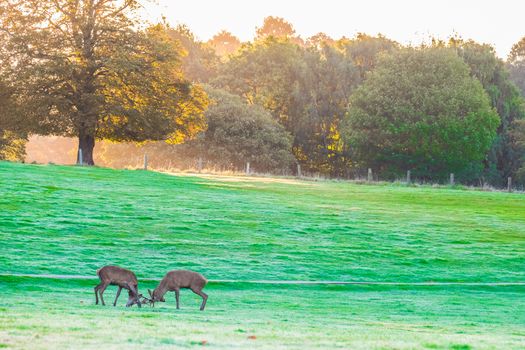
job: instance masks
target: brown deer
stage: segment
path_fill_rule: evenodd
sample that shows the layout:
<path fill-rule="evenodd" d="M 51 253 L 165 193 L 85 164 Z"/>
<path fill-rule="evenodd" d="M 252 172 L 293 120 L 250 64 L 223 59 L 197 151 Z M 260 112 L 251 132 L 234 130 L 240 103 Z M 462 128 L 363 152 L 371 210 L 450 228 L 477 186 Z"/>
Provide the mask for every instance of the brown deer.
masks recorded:
<path fill-rule="evenodd" d="M 154 305 L 156 301 L 165 302 L 164 295 L 169 291 L 174 291 L 175 293 L 177 310 L 179 307 L 179 295 L 180 289 L 189 288 L 196 294 L 202 297 L 203 301 L 200 307 L 200 311 L 204 310 L 208 296 L 202 290 L 208 282 L 207 279 L 200 274 L 196 272 L 185 270 L 174 270 L 167 273 L 153 292 L 148 289 L 150 296 L 149 303 Z"/>
<path fill-rule="evenodd" d="M 100 294 L 102 305 L 105 305 L 103 294 L 108 285 L 116 285 L 119 287 L 113 305 L 116 306 L 117 301 L 123 288 L 128 290 L 129 297 L 126 306 L 127 307 L 137 304 L 140 309 L 141 303 L 140 298 L 143 296 L 138 294 L 138 284 L 136 276 L 132 271 L 116 266 L 104 266 L 96 271 L 101 282 L 95 287 L 96 304 L 98 305 L 98 294 Z"/>

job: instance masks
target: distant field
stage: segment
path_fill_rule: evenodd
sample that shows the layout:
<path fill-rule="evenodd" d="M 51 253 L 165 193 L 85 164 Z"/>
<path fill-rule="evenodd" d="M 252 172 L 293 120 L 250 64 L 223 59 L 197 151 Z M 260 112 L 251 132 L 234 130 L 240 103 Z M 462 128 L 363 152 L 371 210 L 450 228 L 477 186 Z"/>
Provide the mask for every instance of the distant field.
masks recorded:
<path fill-rule="evenodd" d="M 301 285 L 278 285 L 250 283 L 255 280 L 298 281 L 465 282 L 474 283 L 525 282 L 525 195 L 398 186 L 359 185 L 342 182 L 311 182 L 286 179 L 204 176 L 175 176 L 150 172 L 55 166 L 22 165 L 0 162 L 0 348 L 101 348 L 188 347 L 273 349 L 277 348 L 430 349 L 525 349 L 525 286 Z M 130 268 L 138 274 L 141 293 L 155 286 L 156 281 L 140 282 L 141 278 L 159 279 L 171 268 L 195 269 L 211 280 L 205 291 L 210 295 L 206 311 L 198 312 L 199 298 L 188 291 L 181 292 L 182 309 L 177 311 L 172 293 L 166 296 L 167 302 L 154 308 L 124 309 L 126 295 L 122 295 L 117 308 L 94 306 L 94 279 L 71 280 L 12 276 L 18 274 L 95 276 L 95 270 L 105 264 L 115 264 Z M 117 288 L 109 287 L 105 295 L 106 302 L 112 301 Z M 215 280 L 234 280 L 226 284 Z"/>

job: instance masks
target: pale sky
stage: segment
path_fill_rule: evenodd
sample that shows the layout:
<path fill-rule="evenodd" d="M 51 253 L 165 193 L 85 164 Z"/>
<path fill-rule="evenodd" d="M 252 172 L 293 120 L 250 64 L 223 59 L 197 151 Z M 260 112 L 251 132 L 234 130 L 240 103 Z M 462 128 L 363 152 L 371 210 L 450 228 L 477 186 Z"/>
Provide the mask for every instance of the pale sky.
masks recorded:
<path fill-rule="evenodd" d="M 479 42 L 492 44 L 501 58 L 506 58 L 513 44 L 525 35 L 525 0 L 418 0 L 364 0 L 358 1 L 346 0 L 218 0 L 156 0 L 146 4 L 145 10 L 147 18 L 152 21 L 158 21 L 163 14 L 171 25 L 186 23 L 199 39 L 205 41 L 222 29 L 228 30 L 244 41 L 253 39 L 255 27 L 260 26 L 266 16 L 280 16 L 292 23 L 296 31 L 301 37 L 306 38 L 321 31 L 336 39 L 342 36 L 352 37 L 359 32 L 375 35 L 379 33 L 404 44 L 417 44 L 426 39 L 431 35 L 446 39 L 454 32 L 466 39 L 471 38 Z"/>

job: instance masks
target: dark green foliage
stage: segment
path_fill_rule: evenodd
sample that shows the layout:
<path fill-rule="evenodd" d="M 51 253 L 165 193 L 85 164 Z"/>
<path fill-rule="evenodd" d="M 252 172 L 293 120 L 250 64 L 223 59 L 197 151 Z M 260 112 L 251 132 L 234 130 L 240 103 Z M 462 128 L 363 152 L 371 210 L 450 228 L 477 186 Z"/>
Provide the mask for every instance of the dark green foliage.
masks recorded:
<path fill-rule="evenodd" d="M 497 130 L 497 135 L 487 155 L 484 166 L 480 171 L 486 181 L 496 186 L 501 187 L 506 185 L 507 177 L 514 177 L 517 171 L 523 165 L 523 154 L 516 143 L 512 134 L 517 125 L 516 122 L 525 118 L 525 102 L 518 89 L 511 80 L 507 69 L 503 61 L 496 57 L 494 50 L 491 46 L 478 44 L 472 41 L 466 41 L 454 40 L 449 44 L 470 67 L 471 75 L 477 78 L 482 84 L 490 99 L 491 105 L 498 112 L 501 122 Z M 471 181 L 477 177 L 474 176 L 465 176 L 465 181 Z"/>
<path fill-rule="evenodd" d="M 412 170 L 415 176 L 430 179 L 442 179 L 452 172 L 457 173 L 482 162 L 494 139 L 496 130 L 499 124 L 499 118 L 490 106 L 489 100 L 480 83 L 469 75 L 469 68 L 451 49 L 403 49 L 382 57 L 375 70 L 371 72 L 364 84 L 357 89 L 351 98 L 347 121 L 343 130 L 343 135 L 356 161 L 363 167 L 371 167 L 379 170 L 382 175 L 388 177 L 403 176 L 407 170 Z"/>
<path fill-rule="evenodd" d="M 294 155 L 306 171 L 322 173 L 328 175 L 343 175 L 349 166 L 349 159 L 345 156 L 339 132 L 339 124 L 345 112 L 349 95 L 359 80 L 359 75 L 351 60 L 337 49 L 323 44 L 306 50 L 286 39 L 270 37 L 245 46 L 225 64 L 219 77 L 214 84 L 243 97 L 250 103 L 258 103 L 271 112 L 274 118 L 282 124 L 292 134 Z"/>
<path fill-rule="evenodd" d="M 323 44 L 318 48 L 312 48 L 304 51 L 304 58 L 305 68 L 299 81 L 299 87 L 295 92 L 296 106 L 292 109 L 294 122 L 291 131 L 295 137 L 294 152 L 306 171 L 317 172 L 331 176 L 345 177 L 351 166 L 351 160 L 344 147 L 340 132 L 340 125 L 345 115 L 350 95 L 359 82 L 359 72 L 354 65 L 352 60 L 334 47 Z"/>
<path fill-rule="evenodd" d="M 242 169 L 249 161 L 253 170 L 261 172 L 288 170 L 293 160 L 293 156 L 291 152 L 291 137 L 279 123 L 273 119 L 270 113 L 258 105 L 248 105 L 239 97 L 220 90 L 208 88 L 207 91 L 213 102 L 205 114 L 207 123 L 207 129 L 193 141 L 191 141 L 184 145 L 184 149 L 189 149 L 193 153 L 202 157 L 213 165 L 228 169 Z"/>
<path fill-rule="evenodd" d="M 525 120 L 522 119 L 515 122 L 515 125 L 511 133 L 511 137 L 515 145 L 517 150 L 517 154 L 520 156 L 521 164 L 517 170 L 515 174 L 515 183 L 522 187 L 525 186 Z"/>
<path fill-rule="evenodd" d="M 22 110 L 21 106 L 18 106 L 13 97 L 14 90 L 7 85 L 2 78 L 0 81 L 0 160 L 23 161 L 25 154 L 25 145 L 27 137 L 27 130 L 29 126 L 17 117 L 16 110 Z"/>

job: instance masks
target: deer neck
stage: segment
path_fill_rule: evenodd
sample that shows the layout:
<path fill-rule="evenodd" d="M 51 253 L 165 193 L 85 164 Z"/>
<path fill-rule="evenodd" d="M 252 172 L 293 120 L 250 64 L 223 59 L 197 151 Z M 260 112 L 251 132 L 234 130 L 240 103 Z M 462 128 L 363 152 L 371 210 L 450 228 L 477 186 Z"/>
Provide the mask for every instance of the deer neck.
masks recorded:
<path fill-rule="evenodd" d="M 160 299 L 161 298 L 165 295 L 168 290 L 168 288 L 165 282 L 165 280 L 162 280 L 158 287 L 154 290 L 154 293 L 156 297 Z"/>

